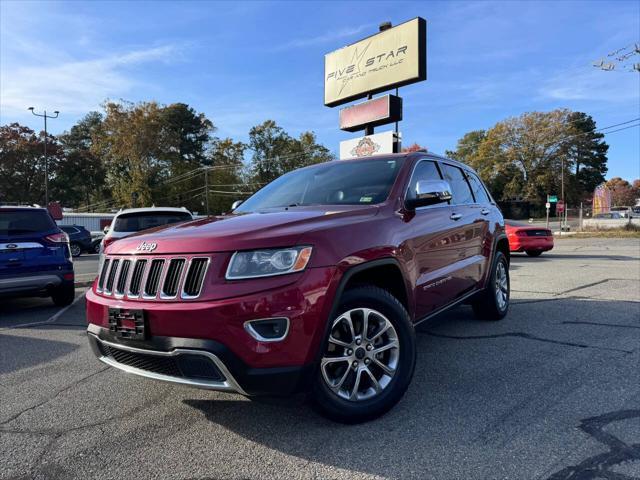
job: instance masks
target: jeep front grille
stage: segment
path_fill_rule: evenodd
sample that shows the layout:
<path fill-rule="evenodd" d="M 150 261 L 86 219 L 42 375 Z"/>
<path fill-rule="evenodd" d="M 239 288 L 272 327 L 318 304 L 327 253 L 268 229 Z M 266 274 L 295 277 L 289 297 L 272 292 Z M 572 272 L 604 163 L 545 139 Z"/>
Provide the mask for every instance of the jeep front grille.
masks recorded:
<path fill-rule="evenodd" d="M 97 291 L 106 296 L 114 295 L 133 299 L 140 298 L 147 300 L 159 299 L 166 300 L 179 298 L 186 299 L 194 299 L 200 296 L 210 261 L 209 257 L 194 257 L 190 259 L 182 257 L 145 258 L 125 257 L 107 257 L 104 261 L 98 280 Z"/>

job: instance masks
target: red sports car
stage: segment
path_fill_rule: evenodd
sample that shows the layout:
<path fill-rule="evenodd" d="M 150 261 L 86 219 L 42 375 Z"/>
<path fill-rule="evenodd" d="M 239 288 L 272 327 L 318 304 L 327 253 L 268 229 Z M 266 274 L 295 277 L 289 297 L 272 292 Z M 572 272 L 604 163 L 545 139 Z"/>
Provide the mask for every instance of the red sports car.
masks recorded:
<path fill-rule="evenodd" d="M 510 250 L 511 252 L 526 252 L 527 255 L 534 257 L 541 255 L 543 251 L 548 251 L 552 249 L 554 245 L 553 233 L 548 229 L 534 226 L 511 224 L 505 224 Z"/>

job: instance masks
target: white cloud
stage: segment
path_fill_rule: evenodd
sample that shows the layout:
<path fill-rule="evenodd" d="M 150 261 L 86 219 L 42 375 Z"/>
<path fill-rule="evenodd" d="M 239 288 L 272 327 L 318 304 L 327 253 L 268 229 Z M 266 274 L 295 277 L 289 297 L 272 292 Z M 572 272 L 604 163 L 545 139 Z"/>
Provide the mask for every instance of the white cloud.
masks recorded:
<path fill-rule="evenodd" d="M 79 61 L 69 60 L 51 64 L 10 67 L 3 63 L 0 73 L 0 104 L 3 117 L 19 112 L 24 112 L 27 107 L 32 106 L 39 107 L 50 106 L 66 113 L 74 114 L 83 113 L 96 108 L 107 98 L 117 98 L 127 94 L 138 83 L 130 73 L 131 69 L 145 63 L 165 63 L 174 59 L 179 50 L 171 44 L 157 47 L 133 50 L 127 52 Z M 46 51 L 42 56 L 46 58 Z"/>
<path fill-rule="evenodd" d="M 638 74 L 634 72 L 618 71 L 604 71 L 591 66 L 577 69 L 569 69 L 549 79 L 539 91 L 542 97 L 556 100 L 571 101 L 627 102 L 631 100 L 637 100 L 640 96 L 640 84 L 638 80 Z"/>
<path fill-rule="evenodd" d="M 345 38 L 352 37 L 368 29 L 373 29 L 373 24 L 364 24 L 356 27 L 346 28 L 328 32 L 324 34 L 312 37 L 298 38 L 272 48 L 273 51 L 280 51 L 304 48 L 331 42 Z"/>

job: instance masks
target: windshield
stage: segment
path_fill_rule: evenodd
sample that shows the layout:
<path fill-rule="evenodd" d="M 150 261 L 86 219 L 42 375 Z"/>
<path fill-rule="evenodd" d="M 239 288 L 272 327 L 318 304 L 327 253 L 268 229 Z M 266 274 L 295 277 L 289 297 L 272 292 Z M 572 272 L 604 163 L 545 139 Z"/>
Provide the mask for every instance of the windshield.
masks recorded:
<path fill-rule="evenodd" d="M 26 234 L 41 232 L 47 232 L 57 228 L 50 215 L 44 210 L 26 210 L 6 211 L 0 211 L 0 236 L 4 236 Z"/>
<path fill-rule="evenodd" d="M 138 213 L 122 214 L 116 218 L 114 226 L 114 231 L 119 232 L 136 232 L 155 227 L 191 220 L 192 218 L 191 214 L 184 212 L 151 212 L 149 213 Z"/>
<path fill-rule="evenodd" d="M 238 207 L 235 212 L 249 212 L 278 207 L 314 205 L 353 205 L 376 204 L 385 201 L 404 161 L 404 158 L 389 159 L 382 158 L 363 161 L 332 161 L 310 168 L 293 171 L 282 176 L 260 190 Z"/>

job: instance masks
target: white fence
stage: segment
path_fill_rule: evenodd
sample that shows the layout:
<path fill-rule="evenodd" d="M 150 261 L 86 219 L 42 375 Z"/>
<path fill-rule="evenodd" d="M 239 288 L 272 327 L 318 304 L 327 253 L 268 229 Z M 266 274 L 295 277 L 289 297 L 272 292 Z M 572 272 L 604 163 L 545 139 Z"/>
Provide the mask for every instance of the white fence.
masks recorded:
<path fill-rule="evenodd" d="M 583 225 L 582 225 L 584 229 L 611 229 L 624 228 L 626 225 L 631 224 L 636 225 L 640 227 L 640 218 L 622 219 L 609 219 L 604 218 L 600 219 L 583 219 Z"/>
<path fill-rule="evenodd" d="M 115 214 L 109 213 L 63 213 L 63 218 L 64 219 L 57 221 L 58 225 L 76 225 L 85 227 L 88 231 L 102 231 L 101 224 L 110 223 Z"/>

